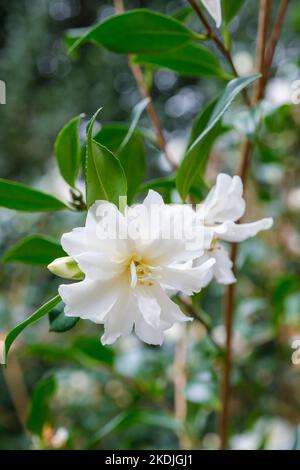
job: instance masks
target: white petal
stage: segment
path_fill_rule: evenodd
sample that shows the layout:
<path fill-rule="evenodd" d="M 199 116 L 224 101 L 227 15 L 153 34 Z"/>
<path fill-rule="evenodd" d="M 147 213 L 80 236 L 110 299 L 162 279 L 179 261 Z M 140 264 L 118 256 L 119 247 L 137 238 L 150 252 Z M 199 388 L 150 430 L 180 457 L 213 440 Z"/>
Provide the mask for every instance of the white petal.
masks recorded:
<path fill-rule="evenodd" d="M 187 255 L 185 243 L 181 240 L 165 239 L 154 239 L 149 243 L 143 245 L 142 250 L 142 256 L 149 260 L 149 264 L 154 266 L 169 263 L 179 258 L 180 259 Z"/>
<path fill-rule="evenodd" d="M 221 0 L 202 0 L 202 2 L 206 8 L 215 21 L 218 28 L 221 26 L 222 20 Z"/>
<path fill-rule="evenodd" d="M 127 222 L 124 216 L 115 205 L 106 201 L 97 201 L 89 208 L 85 226 L 86 238 L 89 248 L 89 249 L 83 251 L 92 251 L 92 248 L 110 255 L 114 255 L 117 253 L 124 256 L 128 256 L 127 227 Z"/>
<path fill-rule="evenodd" d="M 107 280 L 112 279 L 120 275 L 124 270 L 124 265 L 113 261 L 104 253 L 93 251 L 95 252 L 85 252 L 79 255 L 74 256 L 74 258 L 77 262 L 81 270 L 86 274 L 89 279 L 94 280 L 98 280 L 103 281 Z"/>
<path fill-rule="evenodd" d="M 84 227 L 73 228 L 72 232 L 64 233 L 61 239 L 61 243 L 64 250 L 72 257 L 85 251 L 87 251 L 88 243 L 86 237 L 86 232 Z"/>
<path fill-rule="evenodd" d="M 92 231 L 97 230 L 98 225 L 105 219 L 109 221 L 115 223 L 117 220 L 120 224 L 124 221 L 124 217 L 122 213 L 118 209 L 116 205 L 107 201 L 103 200 L 98 200 L 89 208 L 86 220 L 85 226 L 87 230 Z"/>
<path fill-rule="evenodd" d="M 135 332 L 139 339 L 148 344 L 153 345 L 161 345 L 163 342 L 164 338 L 164 334 L 163 330 L 156 328 L 155 328 L 147 323 L 141 315 L 137 315 L 135 321 Z"/>
<path fill-rule="evenodd" d="M 137 308 L 135 300 L 132 294 L 127 292 L 126 294 L 120 297 L 111 310 L 107 316 L 104 325 L 105 331 L 101 339 L 102 344 L 106 345 L 114 343 L 120 336 L 128 336 L 132 331 L 136 314 Z"/>
<path fill-rule="evenodd" d="M 170 299 L 163 289 L 158 285 L 155 288 L 155 293 L 158 301 L 161 308 L 161 320 L 163 328 L 166 329 L 170 328 L 173 324 L 177 322 L 181 322 L 192 321 L 193 319 L 183 314 L 178 305 Z"/>
<path fill-rule="evenodd" d="M 65 315 L 70 316 L 79 317 L 83 319 L 88 319 L 96 323 L 102 323 L 105 317 L 118 299 L 123 287 L 121 281 L 112 283 L 87 280 L 80 281 L 82 282 L 59 286 L 58 291 L 65 305 Z"/>
<path fill-rule="evenodd" d="M 202 264 L 192 268 L 189 264 L 168 266 L 163 268 L 161 274 L 160 282 L 164 287 L 173 289 L 184 293 L 190 295 L 201 290 L 201 288 L 207 285 L 211 278 L 211 269 L 215 263 L 215 259 L 208 259 Z"/>
<path fill-rule="evenodd" d="M 231 221 L 235 221 L 242 217 L 245 211 L 245 202 L 242 196 L 243 190 L 243 185 L 239 176 L 232 177 L 226 174 L 219 174 L 217 178 L 216 184 L 211 190 L 203 203 L 197 211 L 199 218 L 203 220 L 206 225 L 212 225 L 230 220 Z"/>
<path fill-rule="evenodd" d="M 148 287 L 142 286 L 137 286 L 134 292 L 136 297 L 139 310 L 145 321 L 150 325 L 155 328 L 160 328 L 160 320 L 161 308 L 157 301 L 155 297 L 155 291 L 152 286 Z"/>
<path fill-rule="evenodd" d="M 130 265 L 131 284 L 132 289 L 133 288 L 136 287 L 137 283 L 137 278 L 136 267 L 134 261 L 132 261 Z"/>
<path fill-rule="evenodd" d="M 235 283 L 236 279 L 232 271 L 233 264 L 230 258 L 228 253 L 222 245 L 217 243 L 212 250 L 207 251 L 207 252 L 203 259 L 211 258 L 215 260 L 215 264 L 212 269 L 213 275 L 220 284 L 226 284 L 224 285 Z"/>
<path fill-rule="evenodd" d="M 158 192 L 151 190 L 150 189 L 146 197 L 143 202 L 143 206 L 144 205 L 148 207 L 151 207 L 151 205 L 164 205 L 164 202 L 162 197 Z"/>
<path fill-rule="evenodd" d="M 238 224 L 229 221 L 224 224 L 226 227 L 226 232 L 219 236 L 223 240 L 231 242 L 240 242 L 245 240 L 248 238 L 255 236 L 258 232 L 272 228 L 273 222 L 273 218 L 265 218 L 255 222 L 243 224 Z"/>

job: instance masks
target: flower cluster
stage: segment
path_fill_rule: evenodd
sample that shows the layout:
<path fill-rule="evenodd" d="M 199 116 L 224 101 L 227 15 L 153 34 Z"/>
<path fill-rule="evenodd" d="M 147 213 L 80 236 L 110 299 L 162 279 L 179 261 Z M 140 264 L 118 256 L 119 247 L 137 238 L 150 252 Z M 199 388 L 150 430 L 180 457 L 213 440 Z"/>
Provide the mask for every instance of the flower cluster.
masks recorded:
<path fill-rule="evenodd" d="M 56 274 L 69 279 L 82 279 L 77 283 L 60 285 L 59 293 L 64 303 L 66 315 L 90 320 L 96 323 L 104 324 L 103 344 L 112 344 L 118 337 L 129 335 L 134 328 L 136 336 L 148 344 L 161 345 L 164 337 L 164 332 L 177 322 L 185 322 L 190 320 L 170 298 L 178 292 L 188 295 L 198 292 L 215 277 L 218 282 L 225 284 L 235 282 L 231 260 L 220 241 L 239 242 L 271 227 L 273 220 L 269 218 L 246 224 L 235 223 L 243 216 L 245 209 L 245 202 L 242 196 L 243 186 L 239 177 L 220 174 L 215 185 L 201 205 L 197 206 L 196 210 L 187 205 L 166 205 L 158 193 L 150 191 L 142 204 L 127 207 L 122 214 L 116 206 L 106 201 L 96 201 L 88 212 L 85 227 L 76 228 L 62 236 L 62 247 L 72 257 L 56 260 L 49 265 L 49 269 Z"/>

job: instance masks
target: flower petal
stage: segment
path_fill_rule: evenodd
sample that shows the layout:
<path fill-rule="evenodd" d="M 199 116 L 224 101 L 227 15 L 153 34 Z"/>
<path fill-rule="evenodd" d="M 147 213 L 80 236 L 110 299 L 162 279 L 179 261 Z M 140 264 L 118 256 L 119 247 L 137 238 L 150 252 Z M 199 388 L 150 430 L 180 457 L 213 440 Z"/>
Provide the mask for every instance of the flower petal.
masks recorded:
<path fill-rule="evenodd" d="M 164 331 L 158 328 L 155 328 L 147 323 L 141 315 L 137 315 L 135 319 L 135 332 L 139 339 L 144 342 L 151 345 L 162 345 L 164 338 Z"/>
<path fill-rule="evenodd" d="M 132 331 L 136 315 L 137 308 L 135 298 L 129 291 L 122 296 L 118 300 L 113 307 L 107 316 L 104 325 L 105 331 L 101 339 L 102 345 L 108 345 L 113 343 L 121 336 L 128 336 Z"/>
<path fill-rule="evenodd" d="M 232 177 L 226 174 L 220 173 L 217 178 L 216 185 L 211 190 L 203 203 L 200 207 L 197 212 L 198 217 L 203 220 L 206 225 L 212 225 L 230 220 L 231 221 L 235 221 L 242 217 L 245 211 L 245 202 L 242 196 L 243 190 L 243 185 L 239 176 L 234 176 Z"/>
<path fill-rule="evenodd" d="M 84 227 L 73 228 L 72 232 L 64 233 L 61 239 L 61 244 L 63 248 L 70 256 L 74 257 L 74 256 L 88 250 L 87 249 L 88 243 L 86 237 L 86 232 Z"/>
<path fill-rule="evenodd" d="M 103 281 L 107 280 L 112 279 L 119 276 L 124 270 L 124 266 L 121 262 L 112 261 L 107 254 L 95 251 L 93 252 L 85 252 L 74 256 L 74 258 L 77 262 L 80 268 L 87 276 L 91 280 L 98 280 Z"/>
<path fill-rule="evenodd" d="M 171 265 L 163 268 L 160 275 L 160 284 L 167 288 L 173 289 L 177 291 L 180 291 L 188 295 L 198 292 L 207 285 L 211 278 L 211 270 L 215 263 L 215 259 L 207 259 L 201 264 L 192 268 L 190 263 L 179 265 Z"/>
<path fill-rule="evenodd" d="M 134 292 L 137 300 L 137 304 L 140 312 L 146 322 L 150 325 L 155 328 L 160 328 L 160 320 L 161 308 L 157 301 L 155 297 L 155 291 L 152 286 L 147 287 L 138 285 Z"/>
<path fill-rule="evenodd" d="M 163 328 L 167 329 L 174 325 L 173 324 L 177 322 L 181 322 L 192 321 L 193 319 L 183 314 L 181 310 L 177 304 L 171 300 L 162 288 L 158 285 L 155 285 L 155 291 L 156 297 L 161 308 L 161 320 Z"/>
<path fill-rule="evenodd" d="M 162 196 L 157 192 L 153 190 L 149 190 L 148 193 L 143 202 L 143 206 L 144 205 L 148 207 L 151 207 L 151 205 L 164 205 L 164 202 Z"/>
<path fill-rule="evenodd" d="M 123 288 L 123 284 L 121 281 L 112 283 L 87 280 L 86 279 L 80 282 L 66 285 L 60 285 L 58 291 L 65 305 L 65 315 L 70 316 L 79 317 L 83 319 L 88 319 L 96 323 L 103 323 L 104 319 L 117 300 Z"/>
<path fill-rule="evenodd" d="M 228 253 L 225 249 L 221 244 L 217 243 L 211 250 L 207 251 L 203 259 L 214 259 L 215 263 L 212 269 L 212 276 L 210 277 L 215 277 L 217 281 L 221 284 L 225 284 L 225 285 L 234 283 L 236 280 L 232 270 L 233 264 L 230 258 Z"/>
<path fill-rule="evenodd" d="M 243 224 L 237 224 L 233 222 L 229 221 L 224 224 L 226 231 L 219 236 L 223 240 L 231 242 L 240 242 L 245 240 L 248 238 L 255 236 L 258 232 L 272 228 L 273 222 L 273 218 L 265 218 L 255 222 Z"/>

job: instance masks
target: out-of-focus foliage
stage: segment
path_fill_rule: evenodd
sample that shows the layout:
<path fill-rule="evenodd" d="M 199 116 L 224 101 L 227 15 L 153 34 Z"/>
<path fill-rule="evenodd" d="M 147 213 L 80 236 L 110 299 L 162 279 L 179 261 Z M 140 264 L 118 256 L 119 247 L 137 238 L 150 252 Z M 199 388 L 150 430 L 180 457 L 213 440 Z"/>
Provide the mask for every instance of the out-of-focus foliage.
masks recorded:
<path fill-rule="evenodd" d="M 31 448 L 120 448 L 179 448 L 179 436 L 193 448 L 217 448 L 219 444 L 215 430 L 219 403 L 219 383 L 222 360 L 220 350 L 224 340 L 222 312 L 222 287 L 212 283 L 201 298 L 201 315 L 210 322 L 210 336 L 196 321 L 188 327 L 188 382 L 185 393 L 188 405 L 187 427 L 180 428 L 174 418 L 174 348 L 183 331 L 174 327 L 161 349 L 148 347 L 131 338 L 120 342 L 113 348 L 100 345 L 101 327 L 87 322 L 80 322 L 62 335 L 59 330 L 65 327 L 57 311 L 28 330 L 13 347 L 9 367 L 0 371 L 0 449 Z M 291 2 L 266 95 L 267 116 L 261 124 L 251 168 L 252 178 L 247 188 L 248 220 L 258 218 L 262 207 L 275 218 L 275 228 L 269 233 L 243 243 L 238 256 L 239 284 L 234 329 L 233 414 L 231 421 L 231 448 L 300 448 L 299 426 L 300 422 L 300 365 L 292 365 L 292 341 L 300 335 L 300 238 L 299 234 L 300 190 L 300 104 L 291 103 L 292 83 L 299 79 L 300 7 L 296 2 Z M 89 44 L 76 51 L 77 60 L 68 56 L 63 41 L 64 32 L 69 29 L 88 26 L 111 15 L 113 11 L 111 2 L 92 0 L 13 0 L 0 3 L 0 78 L 7 84 L 7 104 L 0 107 L 0 176 L 42 188 L 67 202 L 71 200 L 69 188 L 55 169 L 54 142 L 58 132 L 71 118 L 83 112 L 90 116 L 101 106 L 103 127 L 96 138 L 103 145 L 112 123 L 120 122 L 122 137 L 116 135 L 116 151 L 126 134 L 134 107 L 141 99 L 125 58 Z M 169 70 L 151 69 L 147 76 L 161 120 L 167 131 L 168 149 L 174 161 L 180 161 L 187 147 L 192 123 L 212 97 L 224 88 L 224 81 L 180 76 Z M 0 330 L 3 336 L 52 295 L 59 283 L 43 266 L 30 267 L 17 263 L 1 265 Z M 0 237 L 1 256 L 19 240 L 32 233 L 46 233 L 52 238 L 83 223 L 84 214 L 59 211 L 55 214 L 17 213 L 1 210 Z M 207 172 L 207 180 L 212 181 L 218 171 L 235 172 L 241 135 L 253 135 L 253 128 L 261 121 L 259 108 L 253 115 L 240 111 L 238 101 L 227 113 L 222 124 L 229 130 L 218 138 Z M 239 72 L 246 76 L 254 72 L 253 60 L 257 2 L 248 0 L 228 26 L 233 38 L 232 48 Z M 144 127 L 150 128 L 147 116 L 143 112 L 138 126 L 127 145 L 135 149 L 142 162 L 147 154 L 147 179 L 161 178 L 169 169 L 149 135 L 140 137 Z M 186 1 L 148 1 L 146 7 L 170 15 L 186 6 Z M 177 14 L 196 31 L 203 34 L 193 14 Z M 167 200 L 175 191 L 175 180 L 168 180 L 161 191 Z M 137 8 L 146 2 L 128 1 L 127 8 Z M 28 425 L 35 437 L 30 438 L 24 430 Z M 80 131 L 85 133 L 85 121 Z"/>

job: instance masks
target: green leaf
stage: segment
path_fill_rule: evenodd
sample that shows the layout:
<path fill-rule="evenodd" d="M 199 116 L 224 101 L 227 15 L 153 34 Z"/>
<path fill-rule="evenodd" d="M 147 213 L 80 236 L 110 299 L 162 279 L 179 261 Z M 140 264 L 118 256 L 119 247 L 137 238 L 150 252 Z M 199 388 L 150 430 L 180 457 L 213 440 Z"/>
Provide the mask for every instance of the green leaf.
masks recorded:
<path fill-rule="evenodd" d="M 139 186 L 139 190 L 138 191 L 139 193 L 149 191 L 147 190 L 154 189 L 165 189 L 163 188 L 172 189 L 176 189 L 176 182 L 174 177 L 163 177 L 159 178 L 156 178 L 145 182 Z"/>
<path fill-rule="evenodd" d="M 37 190 L 20 183 L 13 182 L 5 179 L 0 179 L 0 207 L 21 211 L 32 212 L 43 212 L 56 211 L 68 208 L 63 202 L 50 195 Z"/>
<path fill-rule="evenodd" d="M 237 14 L 245 2 L 245 0 L 223 0 L 222 3 L 222 12 L 223 20 L 228 24 Z"/>
<path fill-rule="evenodd" d="M 100 110 L 98 110 L 93 117 L 88 129 L 87 140 L 86 176 L 87 204 L 89 208 L 96 200 L 107 200 L 117 205 L 118 206 L 120 196 L 126 196 L 127 192 L 127 185 L 125 173 L 118 159 L 105 147 L 98 142 L 94 140 L 92 136 L 93 126 L 97 116 Z"/>
<path fill-rule="evenodd" d="M 150 180 L 140 185 L 137 192 L 140 193 L 145 192 L 151 189 L 156 190 L 161 190 L 165 189 L 172 190 L 177 190 L 176 183 L 176 177 L 161 177 L 163 178 L 158 178 Z M 192 185 L 189 190 L 189 194 L 197 200 L 202 200 L 205 195 L 201 192 L 201 188 L 196 185 Z M 202 186 L 205 186 L 205 183 L 203 181 Z"/>
<path fill-rule="evenodd" d="M 50 414 L 49 403 L 51 399 L 56 391 L 57 385 L 55 377 L 51 375 L 41 380 L 36 386 L 34 390 L 32 400 L 31 407 L 27 423 L 29 430 L 33 433 L 37 435 L 41 436 L 43 429 L 44 425 L 50 422 L 51 418 Z"/>
<path fill-rule="evenodd" d="M 237 78 L 229 82 L 217 103 L 211 102 L 203 112 L 197 119 L 191 134 L 195 139 L 190 145 L 180 166 L 177 174 L 176 183 L 178 191 L 183 201 L 185 201 L 191 186 L 194 182 L 197 176 L 203 178 L 206 165 L 211 148 L 217 137 L 223 133 L 225 129 L 219 121 L 227 110 L 235 98 L 242 90 L 260 77 L 260 73 L 247 77 Z"/>
<path fill-rule="evenodd" d="M 200 77 L 203 76 L 212 76 L 227 79 L 231 77 L 222 70 L 219 62 L 215 55 L 207 49 L 197 44 L 190 43 L 183 46 L 172 51 L 167 51 L 165 54 L 161 53 L 154 55 L 150 54 L 146 55 L 139 55 L 134 58 L 134 62 L 140 64 L 145 64 L 154 67 L 159 67 L 168 69 L 183 75 Z"/>
<path fill-rule="evenodd" d="M 86 448 L 89 449 L 96 447 L 102 439 L 112 432 L 116 433 L 118 431 L 123 429 L 127 430 L 136 426 L 143 425 L 147 427 L 154 427 L 178 433 L 180 426 L 178 422 L 171 416 L 167 415 L 164 411 L 162 412 L 150 411 L 136 408 L 134 409 L 130 409 L 122 412 L 111 420 L 106 423 L 91 439 L 88 443 Z"/>
<path fill-rule="evenodd" d="M 2 259 L 5 262 L 17 262 L 35 265 L 47 265 L 56 258 L 61 257 L 66 255 L 59 242 L 52 238 L 44 235 L 36 234 L 28 236 L 21 240 L 6 252 Z"/>
<path fill-rule="evenodd" d="M 179 168 L 176 179 L 176 187 L 184 202 L 188 194 L 192 194 L 191 188 L 196 187 L 200 193 L 201 196 L 203 196 L 201 189 L 203 185 L 198 184 L 200 179 L 203 178 L 206 164 L 212 146 L 217 137 L 221 134 L 223 129 L 219 122 L 214 130 L 199 143 L 197 147 L 191 150 L 187 150 Z M 216 105 L 216 99 L 212 100 L 196 118 L 193 124 L 188 143 L 188 148 L 203 131 L 206 127 Z"/>
<path fill-rule="evenodd" d="M 222 95 L 218 101 L 215 107 L 207 126 L 196 139 L 191 146 L 189 150 L 191 150 L 196 147 L 201 140 L 208 134 L 221 118 L 227 110 L 233 101 L 240 92 L 260 77 L 260 74 L 255 74 L 250 76 L 238 78 L 233 80 L 228 83 Z"/>
<path fill-rule="evenodd" d="M 211 148 L 216 139 L 224 130 L 219 121 L 237 95 L 246 87 L 255 81 L 260 75 L 256 74 L 251 76 L 235 79 L 229 82 L 216 104 L 210 103 L 199 117 L 192 132 L 194 138 L 196 129 L 199 134 L 191 144 L 187 151 L 185 156 L 179 168 L 177 175 L 177 188 L 184 202 L 188 194 L 189 190 L 198 175 L 203 178 L 206 165 Z"/>
<path fill-rule="evenodd" d="M 83 27 L 81 28 L 72 28 L 65 31 L 64 30 L 63 37 L 63 41 L 65 45 L 68 50 L 83 36 L 91 29 L 88 27 Z M 75 49 L 74 54 L 74 56 L 77 56 L 77 52 Z"/>
<path fill-rule="evenodd" d="M 136 105 L 133 110 L 132 114 L 131 123 L 127 133 L 125 137 L 120 146 L 116 152 L 116 154 L 119 154 L 121 150 L 125 148 L 133 134 L 136 128 L 140 118 L 143 112 L 149 103 L 150 102 L 150 98 L 145 98 Z"/>
<path fill-rule="evenodd" d="M 79 321 L 79 317 L 70 317 L 65 315 L 64 312 L 64 304 L 60 304 L 62 305 L 59 305 L 50 312 L 49 313 L 49 320 L 50 326 L 49 331 L 59 333 L 68 331 L 74 327 L 77 323 Z"/>
<path fill-rule="evenodd" d="M 193 122 L 188 141 L 186 152 L 190 149 L 189 148 L 198 137 L 205 129 L 207 125 L 215 107 L 218 100 L 218 98 L 215 98 L 210 101 L 207 104 L 201 112 L 197 115 Z"/>
<path fill-rule="evenodd" d="M 146 157 L 144 144 L 141 136 L 139 132 L 135 131 L 132 133 L 129 140 L 123 148 L 122 142 L 124 142 L 129 132 L 128 126 L 121 124 L 105 124 L 95 136 L 95 140 L 111 150 L 114 154 L 121 148 L 117 156 L 121 163 L 124 170 L 127 181 L 127 195 L 129 204 L 132 202 L 133 198 L 137 191 L 138 187 L 144 178 L 146 169 Z"/>
<path fill-rule="evenodd" d="M 187 5 L 185 6 L 180 8 L 175 11 L 172 16 L 179 21 L 184 22 L 190 17 L 190 15 L 194 13 L 194 12 L 193 8 L 189 5 Z"/>
<path fill-rule="evenodd" d="M 65 181 L 72 187 L 74 188 L 77 175 L 80 167 L 81 155 L 81 151 L 79 137 L 79 126 L 80 120 L 83 115 L 79 115 L 68 122 L 59 133 L 55 142 L 54 150 L 60 172 Z"/>
<path fill-rule="evenodd" d="M 135 9 L 135 10 L 111 17 L 99 24 L 93 27 L 73 44 L 68 51 L 71 52 L 77 47 L 86 42 L 93 42 L 110 50 L 117 53 L 129 54 L 162 53 L 168 50 L 177 48 L 198 37 L 182 23 L 168 16 L 145 9 Z"/>
<path fill-rule="evenodd" d="M 14 328 L 9 332 L 5 339 L 4 346 L 4 350 L 3 361 L 6 365 L 8 353 L 12 345 L 15 340 L 26 327 L 34 323 L 39 320 L 47 314 L 57 305 L 62 301 L 59 295 L 57 295 L 46 303 L 32 314 L 32 315 L 25 320 Z"/>
<path fill-rule="evenodd" d="M 98 337 L 92 337 L 82 337 L 76 338 L 74 342 L 70 345 L 46 344 L 45 343 L 33 344 L 28 345 L 26 349 L 29 353 L 44 360 L 53 362 L 60 361 L 74 362 L 86 368 L 97 368 L 101 365 L 109 371 L 113 365 L 115 356 L 113 349 L 102 345 Z"/>
<path fill-rule="evenodd" d="M 98 337 L 78 337 L 75 341 L 72 347 L 78 355 L 78 351 L 82 354 L 95 361 L 105 363 L 111 366 L 114 362 L 114 355 L 113 350 L 107 347 L 102 345 Z"/>

